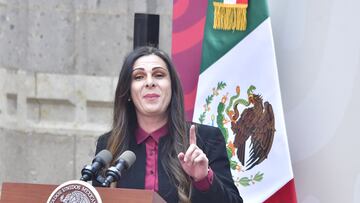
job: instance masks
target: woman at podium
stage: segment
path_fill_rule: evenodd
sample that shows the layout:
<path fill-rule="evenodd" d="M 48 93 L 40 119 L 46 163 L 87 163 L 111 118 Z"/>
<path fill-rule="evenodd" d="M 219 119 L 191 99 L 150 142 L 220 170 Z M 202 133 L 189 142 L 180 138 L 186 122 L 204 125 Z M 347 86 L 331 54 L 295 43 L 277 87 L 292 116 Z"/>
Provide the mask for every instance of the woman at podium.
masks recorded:
<path fill-rule="evenodd" d="M 113 118 L 113 126 L 111 131 L 99 137 L 95 153 L 107 148 L 113 155 L 113 165 L 119 155 L 126 150 L 132 150 L 136 155 L 136 161 L 126 172 L 121 175 L 121 180 L 115 184 L 120 188 L 145 189 L 154 190 L 168 202 L 224 202 L 229 203 L 242 201 L 238 191 L 233 182 L 223 136 L 218 128 L 192 123 L 185 122 L 183 93 L 179 78 L 173 65 L 167 54 L 157 48 L 149 47 L 140 47 L 129 54 L 125 59 L 120 73 L 115 95 Z M 94 186 L 100 186 L 99 182 L 93 181 Z"/>

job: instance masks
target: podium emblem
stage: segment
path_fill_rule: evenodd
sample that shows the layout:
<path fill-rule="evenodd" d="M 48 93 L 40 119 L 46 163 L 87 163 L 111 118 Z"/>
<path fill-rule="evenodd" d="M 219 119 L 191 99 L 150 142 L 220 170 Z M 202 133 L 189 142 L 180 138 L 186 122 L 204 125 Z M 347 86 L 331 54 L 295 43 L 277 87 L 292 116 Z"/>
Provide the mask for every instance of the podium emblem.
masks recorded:
<path fill-rule="evenodd" d="M 47 201 L 47 203 L 102 203 L 102 201 L 99 194 L 95 188 L 93 186 L 86 182 L 78 180 L 72 180 L 64 183 L 58 186 L 52 193 L 49 197 Z"/>

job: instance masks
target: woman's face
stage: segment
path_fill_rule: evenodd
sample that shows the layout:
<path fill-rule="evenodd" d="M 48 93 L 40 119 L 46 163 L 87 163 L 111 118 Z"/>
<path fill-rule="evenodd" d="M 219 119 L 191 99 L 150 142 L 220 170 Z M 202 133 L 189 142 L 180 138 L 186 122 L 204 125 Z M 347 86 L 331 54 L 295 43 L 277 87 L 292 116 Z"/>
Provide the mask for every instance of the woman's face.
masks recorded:
<path fill-rule="evenodd" d="M 161 58 L 156 55 L 152 54 L 152 55 L 143 56 L 137 59 L 134 64 L 132 73 L 131 88 L 131 98 L 135 106 L 137 116 L 166 116 L 166 112 L 170 102 L 171 98 L 171 82 L 169 72 L 167 68 L 166 64 Z"/>

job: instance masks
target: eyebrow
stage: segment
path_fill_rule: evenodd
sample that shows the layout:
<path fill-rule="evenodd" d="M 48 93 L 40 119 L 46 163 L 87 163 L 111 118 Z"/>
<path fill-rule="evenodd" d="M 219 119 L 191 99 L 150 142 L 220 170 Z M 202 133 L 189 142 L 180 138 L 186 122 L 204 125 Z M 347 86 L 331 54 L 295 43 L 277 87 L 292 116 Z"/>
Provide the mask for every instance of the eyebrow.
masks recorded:
<path fill-rule="evenodd" d="M 168 69 L 160 66 L 158 67 L 156 67 L 152 68 L 152 71 L 159 69 L 163 69 L 167 71 L 168 71 Z M 145 70 L 145 68 L 137 67 L 133 69 L 132 72 L 136 71 L 137 70 Z"/>

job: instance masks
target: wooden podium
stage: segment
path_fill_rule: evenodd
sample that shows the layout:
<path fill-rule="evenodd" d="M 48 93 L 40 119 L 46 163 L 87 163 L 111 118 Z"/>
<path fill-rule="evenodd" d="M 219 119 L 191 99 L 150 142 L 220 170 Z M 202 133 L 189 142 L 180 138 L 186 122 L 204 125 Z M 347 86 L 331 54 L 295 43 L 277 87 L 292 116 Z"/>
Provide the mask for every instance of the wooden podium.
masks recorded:
<path fill-rule="evenodd" d="M 26 202 L 37 203 L 45 203 L 52 192 L 58 185 L 31 184 L 23 183 L 2 183 L 2 189 L 1 194 L 0 203 L 22 203 Z M 131 189 L 109 188 L 96 188 L 100 195 L 103 203 L 166 203 L 156 192 L 148 190 Z"/>

